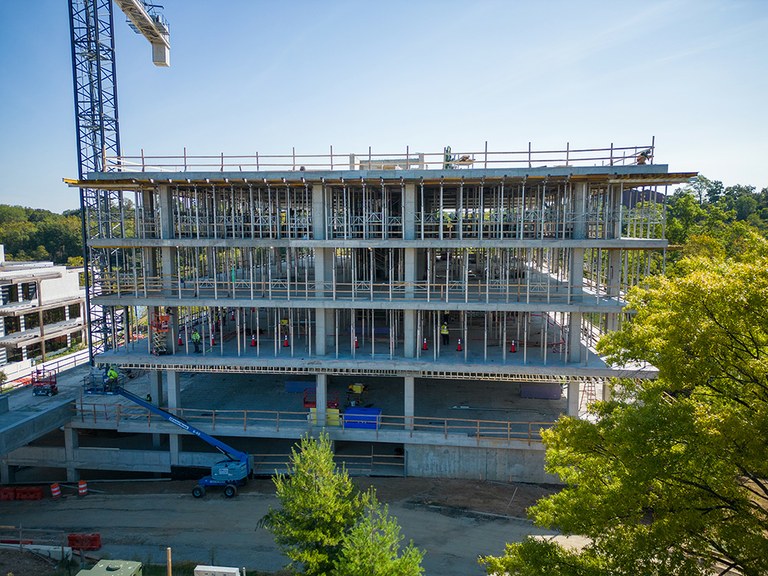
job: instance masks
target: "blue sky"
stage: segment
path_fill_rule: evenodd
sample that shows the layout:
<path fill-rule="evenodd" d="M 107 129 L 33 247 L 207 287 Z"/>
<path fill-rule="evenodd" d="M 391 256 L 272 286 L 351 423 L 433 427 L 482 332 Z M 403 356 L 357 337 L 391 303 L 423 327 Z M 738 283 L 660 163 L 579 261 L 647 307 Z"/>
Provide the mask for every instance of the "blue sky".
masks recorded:
<path fill-rule="evenodd" d="M 646 144 L 656 136 L 657 160 L 675 171 L 695 171 L 725 183 L 768 187 L 768 0 L 571 1 L 409 0 L 368 1 L 162 0 L 171 29 L 171 68 L 153 67 L 149 43 L 129 28 L 117 8 L 115 21 L 121 139 L 124 155 L 180 155 L 185 146 L 189 154 L 255 154 L 325 153 L 331 144 L 337 153 L 410 151 L 438 152 L 447 144 L 458 150 L 507 150 L 571 146 L 577 148 Z M 77 175 L 67 1 L 63 0 L 0 0 L 0 171 L 0 202 L 60 211 L 79 207 L 78 194 L 60 181 Z"/>

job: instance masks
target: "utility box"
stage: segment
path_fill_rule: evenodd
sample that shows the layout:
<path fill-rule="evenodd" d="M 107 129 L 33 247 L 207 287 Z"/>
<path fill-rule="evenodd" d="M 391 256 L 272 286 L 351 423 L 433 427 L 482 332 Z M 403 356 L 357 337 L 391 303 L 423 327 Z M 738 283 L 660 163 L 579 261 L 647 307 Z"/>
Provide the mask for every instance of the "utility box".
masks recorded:
<path fill-rule="evenodd" d="M 240 576 L 240 572 L 238 568 L 230 567 L 211 566 L 203 565 L 197 565 L 194 570 L 194 576 Z"/>
<path fill-rule="evenodd" d="M 141 562 L 118 560 L 100 560 L 96 565 L 89 570 L 80 570 L 76 576 L 142 576 L 143 572 L 143 567 Z"/>

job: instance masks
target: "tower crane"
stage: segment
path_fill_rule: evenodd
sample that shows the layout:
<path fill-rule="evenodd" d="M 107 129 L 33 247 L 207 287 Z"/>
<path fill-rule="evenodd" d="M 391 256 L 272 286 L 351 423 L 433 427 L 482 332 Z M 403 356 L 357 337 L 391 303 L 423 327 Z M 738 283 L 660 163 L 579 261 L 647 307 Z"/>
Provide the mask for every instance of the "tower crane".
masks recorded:
<path fill-rule="evenodd" d="M 113 13 L 113 0 L 69 0 L 69 11 L 79 180 L 86 178 L 88 173 L 105 171 L 107 156 L 121 156 L 120 146 Z M 117 254 L 107 249 L 94 249 L 88 241 L 124 224 L 109 217 L 114 192 L 80 188 L 87 318 L 90 360 L 93 365 L 95 353 L 116 347 L 125 326 L 124 312 L 113 309 L 109 310 L 93 304 L 92 297 L 98 295 L 97 280 L 103 272 L 109 272 L 119 265 Z M 162 7 L 150 4 L 143 0 L 115 0 L 128 19 L 132 28 L 146 37 L 152 46 L 153 62 L 159 66 L 170 66 L 170 36 L 168 24 L 159 12 Z"/>

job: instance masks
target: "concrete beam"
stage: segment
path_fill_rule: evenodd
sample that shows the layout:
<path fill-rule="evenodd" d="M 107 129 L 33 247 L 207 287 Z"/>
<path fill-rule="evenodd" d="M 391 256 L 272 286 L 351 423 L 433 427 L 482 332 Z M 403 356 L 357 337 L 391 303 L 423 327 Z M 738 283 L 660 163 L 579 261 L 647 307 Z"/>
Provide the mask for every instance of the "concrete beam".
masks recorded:
<path fill-rule="evenodd" d="M 63 400 L 57 405 L 43 412 L 35 411 L 31 409 L 11 411 L 0 416 L 0 454 L 6 454 L 16 449 L 26 445 L 43 436 L 63 426 L 72 420 L 74 412 L 73 402 L 69 400 Z"/>

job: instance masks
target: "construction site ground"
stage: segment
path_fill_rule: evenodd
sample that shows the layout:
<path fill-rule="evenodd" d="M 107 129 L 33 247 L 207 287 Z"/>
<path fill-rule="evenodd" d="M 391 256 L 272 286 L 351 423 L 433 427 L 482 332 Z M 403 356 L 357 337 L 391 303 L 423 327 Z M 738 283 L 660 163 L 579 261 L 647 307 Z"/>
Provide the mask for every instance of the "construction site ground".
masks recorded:
<path fill-rule="evenodd" d="M 0 501 L 0 517 L 6 525 L 59 531 L 65 539 L 66 533 L 100 533 L 102 544 L 101 550 L 86 553 L 91 559 L 102 558 L 124 559 L 165 565 L 167 547 L 171 546 L 174 561 L 213 565 L 244 567 L 252 571 L 277 572 L 287 563 L 267 530 L 257 528 L 258 520 L 277 503 L 271 479 L 255 479 L 242 488 L 237 498 L 227 500 L 221 492 L 211 490 L 203 500 L 191 497 L 192 481 L 173 481 L 89 482 L 89 496 L 75 497 L 74 489 L 65 487 L 65 496 L 59 500 L 21 501 Z M 530 534 L 547 534 L 526 519 L 526 509 L 540 497 L 552 493 L 557 487 L 526 484 L 511 484 L 479 481 L 417 478 L 356 478 L 355 482 L 361 490 L 374 485 L 381 501 L 389 505 L 390 514 L 397 517 L 404 537 L 426 552 L 423 564 L 426 575 L 465 576 L 486 573 L 476 560 L 479 555 L 501 555 L 506 542 L 518 541 Z M 16 576 L 49 576 L 56 573 L 51 565 L 25 555 L 0 552 L 0 574 L 11 572 Z"/>

